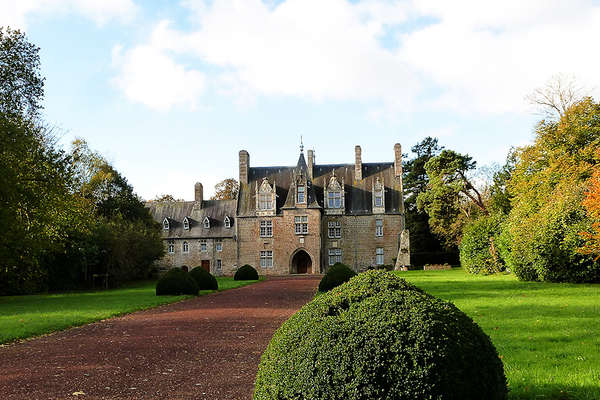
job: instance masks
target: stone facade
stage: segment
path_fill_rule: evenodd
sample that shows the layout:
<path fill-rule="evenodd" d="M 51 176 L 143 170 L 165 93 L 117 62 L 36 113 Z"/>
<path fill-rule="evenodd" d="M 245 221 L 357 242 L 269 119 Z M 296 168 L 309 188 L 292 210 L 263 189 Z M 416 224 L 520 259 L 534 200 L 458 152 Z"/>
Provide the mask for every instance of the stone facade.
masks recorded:
<path fill-rule="evenodd" d="M 163 225 L 163 236 L 167 253 L 159 264 L 166 268 L 203 266 L 215 274 L 232 275 L 239 266 L 246 264 L 254 266 L 260 274 L 323 273 L 335 262 L 342 262 L 359 271 L 378 265 L 395 265 L 397 270 L 410 262 L 410 252 L 406 238 L 402 182 L 401 146 L 397 144 L 393 147 L 394 161 L 386 163 L 362 163 L 362 149 L 355 146 L 355 164 L 316 164 L 314 150 L 308 150 L 308 164 L 304 158 L 303 147 L 295 167 L 251 167 L 249 153 L 244 150 L 239 152 L 240 191 L 236 200 L 204 201 L 202 185 L 198 183 L 194 186 L 195 198 L 194 202 L 147 203 L 155 220 Z"/>

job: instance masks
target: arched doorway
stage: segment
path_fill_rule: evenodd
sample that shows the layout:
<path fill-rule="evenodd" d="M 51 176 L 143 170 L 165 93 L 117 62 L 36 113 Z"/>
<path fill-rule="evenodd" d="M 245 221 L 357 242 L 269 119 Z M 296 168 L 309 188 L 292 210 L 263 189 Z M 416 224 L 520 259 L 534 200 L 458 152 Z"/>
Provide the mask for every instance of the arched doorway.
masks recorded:
<path fill-rule="evenodd" d="M 310 255 L 304 250 L 300 249 L 292 256 L 291 263 L 291 274 L 303 274 L 312 273 L 312 261 Z"/>

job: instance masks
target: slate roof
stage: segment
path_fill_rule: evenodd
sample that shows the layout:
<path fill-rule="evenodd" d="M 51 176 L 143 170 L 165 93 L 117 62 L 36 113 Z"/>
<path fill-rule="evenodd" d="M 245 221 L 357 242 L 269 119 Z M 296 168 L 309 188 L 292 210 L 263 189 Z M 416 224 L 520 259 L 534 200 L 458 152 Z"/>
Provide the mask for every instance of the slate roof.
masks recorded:
<path fill-rule="evenodd" d="M 363 179 L 359 181 L 354 180 L 354 164 L 318 164 L 313 166 L 313 180 L 309 182 L 308 201 L 309 207 L 324 207 L 324 188 L 334 171 L 339 182 L 344 177 L 344 184 L 346 215 L 367 215 L 372 213 L 372 188 L 378 176 L 385 187 L 385 212 L 389 214 L 404 214 L 401 177 L 394 177 L 394 165 L 392 161 L 386 163 L 362 163 L 362 170 Z M 254 216 L 256 205 L 256 189 L 266 177 L 271 185 L 276 184 L 276 198 L 277 214 L 281 214 L 281 209 L 293 204 L 293 193 L 289 193 L 293 183 L 295 171 L 308 169 L 302 152 L 296 166 L 254 167 L 250 167 L 248 173 L 248 184 L 241 184 L 237 212 L 237 216 Z"/>
<path fill-rule="evenodd" d="M 162 225 L 164 218 L 168 218 L 170 223 L 170 230 L 162 230 L 162 237 L 166 239 L 173 238 L 233 238 L 235 230 L 234 227 L 235 222 L 236 200 L 205 200 L 200 204 L 194 201 L 172 202 L 147 202 L 145 207 L 148 207 L 153 218 Z M 183 221 L 186 216 L 190 223 L 189 230 L 183 229 Z M 224 221 L 227 215 L 232 223 L 230 228 L 225 228 Z M 206 216 L 210 221 L 210 228 L 204 228 L 203 223 Z"/>

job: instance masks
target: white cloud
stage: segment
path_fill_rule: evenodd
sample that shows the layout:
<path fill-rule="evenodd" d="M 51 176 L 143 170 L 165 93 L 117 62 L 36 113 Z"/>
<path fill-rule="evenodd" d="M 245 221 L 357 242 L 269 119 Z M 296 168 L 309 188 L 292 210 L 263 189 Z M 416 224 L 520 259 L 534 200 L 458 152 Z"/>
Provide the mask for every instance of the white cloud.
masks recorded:
<path fill-rule="evenodd" d="M 94 21 L 97 25 L 102 25 L 110 20 L 115 19 L 122 21 L 128 21 L 132 19 L 137 9 L 132 0 L 0 0 L 0 26 L 10 26 L 14 28 L 18 28 L 25 29 L 29 18 L 34 15 L 79 14 Z"/>
<path fill-rule="evenodd" d="M 175 63 L 164 51 L 157 47 L 150 44 L 138 46 L 124 53 L 121 46 L 115 46 L 112 57 L 114 66 L 119 68 L 119 74 L 114 80 L 115 85 L 120 88 L 129 99 L 160 111 L 165 111 L 178 104 L 187 105 L 193 110 L 196 106 L 196 100 L 203 91 L 205 86 L 205 75 L 197 70 L 187 69 L 181 65 Z"/>
<path fill-rule="evenodd" d="M 183 3 L 190 11 L 191 29 L 183 31 L 163 21 L 156 26 L 148 43 L 133 48 L 126 53 L 131 57 L 154 56 L 182 76 L 173 79 L 179 83 L 186 75 L 199 76 L 199 71 L 188 70 L 176 64 L 176 55 L 196 58 L 216 93 L 225 94 L 247 104 L 255 96 L 290 96 L 316 101 L 338 100 L 363 102 L 372 116 L 430 109 L 467 113 L 493 113 L 524 112 L 527 106 L 523 97 L 556 73 L 574 74 L 585 86 L 599 86 L 600 53 L 595 51 L 595 38 L 600 37 L 600 8 L 591 1 L 575 0 L 567 3 L 558 0 L 454 1 L 438 0 L 418 1 L 371 0 L 355 3 L 344 0 L 288 0 L 275 6 L 259 0 L 188 0 Z M 160 85 L 162 91 L 168 88 L 146 71 L 147 64 L 131 62 L 120 74 L 121 83 L 135 78 L 138 89 Z M 390 32 L 390 28 L 397 28 L 397 45 L 392 48 L 383 46 L 381 38 Z M 193 85 L 174 91 L 190 101 L 202 91 Z M 161 106 L 166 107 L 177 102 L 177 96 L 166 96 Z M 130 90 L 128 97 L 140 100 Z"/>

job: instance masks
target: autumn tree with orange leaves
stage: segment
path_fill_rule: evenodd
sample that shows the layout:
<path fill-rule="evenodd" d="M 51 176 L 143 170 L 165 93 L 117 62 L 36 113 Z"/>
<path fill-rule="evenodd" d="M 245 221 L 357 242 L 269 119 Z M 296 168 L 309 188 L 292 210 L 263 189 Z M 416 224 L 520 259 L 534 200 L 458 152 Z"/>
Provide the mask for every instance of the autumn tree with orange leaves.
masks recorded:
<path fill-rule="evenodd" d="M 586 239 L 586 243 L 580 250 L 581 253 L 595 256 L 595 260 L 600 259 L 600 167 L 597 166 L 588 182 L 589 183 L 589 187 L 582 202 L 590 219 L 592 220 L 592 229 L 588 232 L 580 233 Z M 597 157 L 600 161 L 600 152 L 598 152 Z"/>

